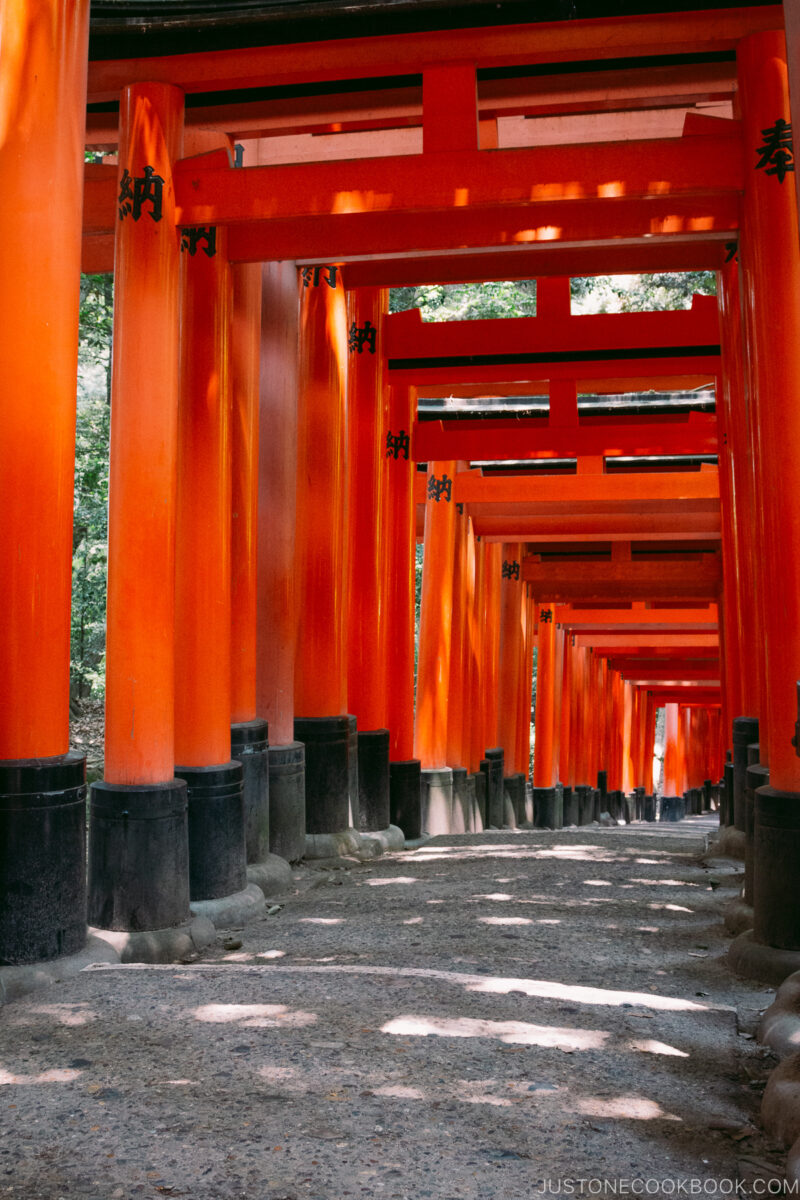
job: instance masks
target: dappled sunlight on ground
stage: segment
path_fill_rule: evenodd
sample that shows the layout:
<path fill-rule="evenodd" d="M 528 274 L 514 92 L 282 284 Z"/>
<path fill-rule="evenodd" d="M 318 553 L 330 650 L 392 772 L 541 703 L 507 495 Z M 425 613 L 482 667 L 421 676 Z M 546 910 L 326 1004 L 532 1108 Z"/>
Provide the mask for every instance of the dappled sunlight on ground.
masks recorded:
<path fill-rule="evenodd" d="M 659 1104 L 654 1101 L 635 1096 L 623 1096 L 615 1098 L 588 1097 L 578 1101 L 572 1111 L 588 1116 L 632 1120 L 653 1120 L 658 1119 L 679 1122 L 682 1118 L 664 1111 Z"/>
<path fill-rule="evenodd" d="M 606 1031 L 585 1030 L 548 1026 L 542 1026 L 520 1021 L 499 1021 L 461 1017 L 449 1018 L 430 1016 L 405 1015 L 394 1018 L 381 1027 L 381 1032 L 403 1036 L 432 1036 L 463 1038 L 469 1037 L 496 1038 L 505 1043 L 549 1047 L 572 1050 L 601 1049 L 611 1035 Z"/>
<path fill-rule="evenodd" d="M 223 1024 L 235 1023 L 243 1027 L 256 1028 L 270 1028 L 278 1026 L 291 1027 L 301 1027 L 313 1024 L 319 1020 L 317 1014 L 298 1010 L 290 1010 L 287 1005 L 264 1004 L 210 1004 L 193 1009 L 191 1014 L 196 1021 Z"/>

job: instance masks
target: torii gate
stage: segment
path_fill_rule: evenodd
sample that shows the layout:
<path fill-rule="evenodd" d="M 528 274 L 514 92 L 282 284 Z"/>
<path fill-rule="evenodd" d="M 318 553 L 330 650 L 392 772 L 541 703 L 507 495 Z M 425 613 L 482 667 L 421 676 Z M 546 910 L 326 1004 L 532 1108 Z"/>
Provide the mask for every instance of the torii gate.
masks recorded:
<path fill-rule="evenodd" d="M 389 643 L 407 656 L 414 526 L 412 461 L 392 457 L 396 478 L 387 484 L 384 434 L 412 426 L 407 395 L 383 399 L 376 352 L 346 384 L 349 331 L 380 327 L 380 288 L 415 279 L 543 277 L 616 270 L 715 268 L 721 272 L 722 395 L 720 423 L 725 681 L 729 711 L 761 721 L 761 756 L 771 775 L 755 806 L 755 936 L 763 946 L 800 948 L 800 910 L 796 898 L 800 765 L 793 744 L 800 630 L 795 382 L 800 331 L 796 208 L 791 182 L 786 56 L 780 7 L 363 38 L 92 62 L 86 90 L 88 4 L 20 0 L 3 5 L 0 209 L 8 236 L 3 284 L 4 453 L 0 541 L 9 579 L 2 598 L 0 747 L 4 853 L 0 957 L 15 961 L 52 957 L 83 940 L 83 760 L 68 749 L 69 569 L 78 268 L 107 266 L 113 236 L 116 295 L 109 582 L 106 781 L 95 789 L 91 917 L 124 930 L 178 926 L 187 917 L 191 874 L 196 898 L 244 883 L 245 837 L 225 821 L 225 846 L 212 847 L 204 833 L 203 809 L 234 813 L 241 769 L 231 761 L 231 723 L 246 728 L 270 714 L 289 753 L 300 730 L 329 803 L 311 803 L 310 834 L 333 837 L 349 818 L 350 690 L 358 691 L 344 638 L 348 570 L 355 571 L 367 660 L 376 668 Z M 564 112 L 559 83 L 525 83 L 529 67 L 626 57 L 631 100 L 669 85 L 647 77 L 649 55 L 677 55 L 671 95 L 737 99 L 741 118 L 712 120 L 702 114 L 654 139 L 612 122 L 613 141 L 568 139 L 564 121 L 534 146 L 516 143 L 506 119 Z M 261 494 L 273 504 L 274 528 L 258 535 L 276 557 L 253 571 L 252 389 L 239 391 L 232 482 L 225 372 L 232 302 L 243 330 L 235 375 L 253 380 L 258 356 L 258 282 L 247 265 L 264 262 L 261 364 L 272 369 L 273 445 L 262 451 Z M 364 129 L 421 128 L 421 150 L 358 158 L 350 141 L 339 160 L 234 167 L 229 136 Z M 256 589 L 276 600 L 288 571 L 303 602 L 293 688 L 287 684 L 296 607 L 289 592 L 259 615 L 260 651 L 251 629 L 231 683 L 231 559 L 248 580 L 234 595 L 234 630 Z M 364 733 L 390 732 L 398 762 L 408 762 L 408 679 L 368 706 Z M 388 498 L 388 550 L 378 552 L 376 526 L 364 521 L 348 568 L 344 512 L 368 511 L 383 489 Z M 368 453 L 356 422 L 346 425 L 346 385 L 369 396 L 350 411 L 379 411 Z M 86 99 L 90 104 L 88 144 L 118 151 L 117 165 L 87 166 L 80 222 Z M 234 485 L 247 513 L 232 553 L 227 494 Z M 345 439 L 360 448 L 350 494 L 342 472 Z M 286 397 L 298 392 L 296 467 L 286 470 L 293 434 Z M 598 78 L 577 79 L 576 103 L 591 111 Z M 266 637 L 282 648 L 278 673 L 264 668 Z M 719 72 L 686 60 L 699 54 L 724 56 Z M 640 564 L 617 564 L 632 597 Z M 697 588 L 707 598 L 720 578 L 709 569 Z M 297 477 L 296 551 L 288 552 Z M 322 84 L 310 105 L 294 90 Z M 305 268 L 298 319 L 296 263 Z M 191 832 L 186 825 L 187 785 L 194 800 Z"/>

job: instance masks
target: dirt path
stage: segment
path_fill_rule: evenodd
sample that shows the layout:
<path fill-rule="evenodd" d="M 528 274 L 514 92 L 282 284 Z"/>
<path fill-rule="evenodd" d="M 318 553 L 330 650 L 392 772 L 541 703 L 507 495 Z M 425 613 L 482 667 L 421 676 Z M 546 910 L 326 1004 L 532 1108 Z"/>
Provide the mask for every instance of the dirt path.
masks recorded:
<path fill-rule="evenodd" d="M 225 935 L 243 944 L 178 966 L 98 969 L 0 1010 L 0 1196 L 39 1200 L 126 1200 L 130 1197 L 185 1196 L 213 1200 L 338 1200 L 343 1197 L 511 1199 L 564 1192 L 564 1181 L 584 1179 L 583 1195 L 603 1194 L 601 1181 L 647 1181 L 648 1194 L 672 1194 L 668 1180 L 731 1181 L 781 1162 L 750 1126 L 769 1064 L 747 1036 L 772 993 L 729 976 L 719 910 L 733 883 L 731 864 L 701 864 L 707 822 L 695 819 L 678 826 L 553 833 L 496 833 L 435 839 L 420 849 L 345 870 L 299 870 L 296 893 L 257 925 Z"/>

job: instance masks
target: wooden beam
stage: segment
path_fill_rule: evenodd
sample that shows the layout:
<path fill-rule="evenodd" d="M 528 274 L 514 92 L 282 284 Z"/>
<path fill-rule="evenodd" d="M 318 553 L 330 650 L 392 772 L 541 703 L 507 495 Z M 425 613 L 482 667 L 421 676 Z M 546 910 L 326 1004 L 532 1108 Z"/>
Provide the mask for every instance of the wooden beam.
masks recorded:
<path fill-rule="evenodd" d="M 662 14 L 583 21 L 522 24 L 482 28 L 429 31 L 400 35 L 299 43 L 123 60 L 102 59 L 89 64 L 88 97 L 90 102 L 116 100 L 125 84 L 145 80 L 174 83 L 188 93 L 263 86 L 266 79 L 274 86 L 340 79 L 345 80 L 421 71 L 421 63 L 473 62 L 480 68 L 654 55 L 711 53 L 733 49 L 740 38 L 755 30 L 782 28 L 783 16 L 780 4 L 763 7 Z"/>
<path fill-rule="evenodd" d="M 418 213 L 499 204 L 547 208 L 565 202 L 612 200 L 623 205 L 640 200 L 692 198 L 691 210 L 703 216 L 703 194 L 737 193 L 743 186 L 741 141 L 735 134 L 607 143 L 500 150 L 458 150 L 378 158 L 237 169 L 207 164 L 199 157 L 178 162 L 175 173 L 178 222 L 191 225 L 226 224 L 344 215 L 389 214 L 402 211 Z M 695 224 L 694 231 L 708 227 Z"/>
<path fill-rule="evenodd" d="M 694 412 L 675 421 L 641 422 L 628 418 L 625 424 L 581 423 L 575 428 L 551 428 L 543 418 L 486 418 L 473 420 L 417 421 L 414 425 L 412 442 L 414 457 L 421 462 L 453 458 L 466 461 L 519 460 L 550 458 L 576 458 L 582 455 L 618 456 L 623 455 L 716 455 L 718 450 L 716 415 Z"/>
<path fill-rule="evenodd" d="M 721 583 L 720 561 L 717 555 L 702 555 L 688 567 L 686 562 L 668 562 L 638 561 L 610 563 L 584 560 L 576 562 L 538 562 L 524 558 L 521 571 L 523 580 L 531 584 L 537 601 L 560 602 L 579 600 L 600 600 L 618 598 L 679 600 L 684 599 L 716 599 Z"/>

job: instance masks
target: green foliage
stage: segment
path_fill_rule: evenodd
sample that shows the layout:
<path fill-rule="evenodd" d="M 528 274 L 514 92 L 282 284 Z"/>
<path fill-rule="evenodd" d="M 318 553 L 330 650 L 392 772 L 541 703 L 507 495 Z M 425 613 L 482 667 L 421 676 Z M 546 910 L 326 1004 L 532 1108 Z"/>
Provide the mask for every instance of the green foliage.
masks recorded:
<path fill-rule="evenodd" d="M 113 286 L 111 276 L 81 276 L 80 329 L 76 437 L 71 644 L 71 696 L 76 699 L 102 694 L 104 689 L 105 621 L 108 524 L 107 518 L 110 417 L 110 387 Z"/>
<path fill-rule="evenodd" d="M 446 321 L 527 316 L 536 315 L 536 291 L 535 280 L 512 282 L 489 282 L 482 284 L 455 284 L 397 288 L 390 290 L 390 312 L 404 311 L 411 308 L 419 308 L 424 321 Z"/>
<path fill-rule="evenodd" d="M 571 280 L 572 312 L 577 315 L 606 312 L 634 312 L 685 309 L 690 307 L 693 293 L 716 294 L 716 272 L 695 271 L 654 274 L 609 276 L 577 278 Z"/>

